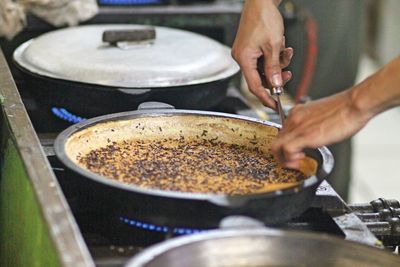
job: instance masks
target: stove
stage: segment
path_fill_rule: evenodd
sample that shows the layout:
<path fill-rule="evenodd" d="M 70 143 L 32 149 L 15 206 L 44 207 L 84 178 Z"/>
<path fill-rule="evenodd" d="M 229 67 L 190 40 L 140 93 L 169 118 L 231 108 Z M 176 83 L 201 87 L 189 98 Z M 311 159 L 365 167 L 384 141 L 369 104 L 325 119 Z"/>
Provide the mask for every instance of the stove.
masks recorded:
<path fill-rule="evenodd" d="M 68 205 L 77 224 L 76 232 L 80 234 L 92 257 L 96 266 L 108 267 L 115 266 L 123 266 L 129 258 L 149 246 L 183 234 L 194 234 L 210 229 L 191 229 L 183 227 L 171 229 L 161 225 L 154 225 L 131 218 L 125 217 L 123 213 L 113 217 L 102 214 L 95 208 L 86 205 L 85 195 L 79 193 L 79 188 L 75 185 L 71 175 L 56 158 L 53 147 L 54 139 L 60 131 L 57 127 L 52 130 L 48 126 L 49 131 L 36 130 L 36 135 L 38 136 L 45 155 L 50 163 L 51 171 L 59 183 L 63 194 L 67 201 Z M 312 206 L 301 216 L 281 225 L 267 226 L 282 229 L 308 231 L 331 234 L 347 240 L 354 241 L 381 248 L 385 247 L 395 251 L 400 244 L 400 229 L 399 225 L 400 205 L 398 201 L 381 199 L 364 204 L 347 205 L 327 182 L 323 182 L 318 189 Z M 266 109 L 261 110 L 252 108 L 249 102 L 237 88 L 231 87 L 224 100 L 211 110 L 233 113 L 250 116 L 259 117 L 261 112 L 271 120 L 279 120 L 278 116 Z M 85 118 L 79 118 L 79 114 L 69 114 L 67 110 L 58 110 L 65 116 L 73 116 L 77 121 Z M 44 123 L 40 116 L 31 116 L 32 125 Z M 72 124 L 54 113 L 54 119 L 70 125 Z M 36 109 L 32 109 L 30 115 L 34 114 Z M 9 119 L 14 119 L 13 115 L 8 115 Z M 11 104 L 9 108 L 14 108 L 15 104 Z"/>
<path fill-rule="evenodd" d="M 125 216 L 121 214 L 111 218 L 98 212 L 93 208 L 85 206 L 86 201 L 79 192 L 71 177 L 71 173 L 63 167 L 54 154 L 53 143 L 58 131 L 51 132 L 37 132 L 42 145 L 53 170 L 60 184 L 79 226 L 80 230 L 97 266 L 109 267 L 114 266 L 123 266 L 128 259 L 150 245 L 181 235 L 196 234 L 211 229 L 195 229 L 183 227 L 169 228 L 163 225 L 156 225 Z M 281 229 L 309 231 L 332 234 L 347 240 L 350 240 L 381 248 L 385 247 L 394 251 L 400 244 L 400 203 L 395 200 L 378 199 L 370 203 L 349 205 L 344 202 L 341 198 L 327 182 L 323 182 L 318 189 L 315 199 L 311 207 L 302 215 L 284 224 L 272 226 Z M 250 107 L 248 101 L 237 88 L 232 87 L 228 91 L 227 98 L 211 110 L 233 113 L 250 116 L 259 117 L 260 111 Z M 58 111 L 54 114 L 57 119 L 66 121 L 66 117 L 78 121 L 84 119 L 65 111 Z M 274 121 L 278 121 L 279 117 L 265 108 L 265 115 Z"/>
<path fill-rule="evenodd" d="M 194 229 L 182 227 L 172 229 L 162 225 L 156 225 L 126 217 L 122 214 L 114 218 L 110 218 L 97 212 L 93 209 L 84 207 L 85 202 L 76 191 L 76 186 L 71 182 L 70 175 L 58 161 L 54 154 L 52 147 L 53 137 L 39 134 L 40 139 L 48 158 L 77 221 L 80 229 L 97 266 L 107 267 L 116 266 L 123 266 L 130 258 L 150 245 L 181 235 L 202 233 L 211 229 Z M 380 248 L 385 247 L 394 251 L 400 244 L 399 209 L 399 202 L 395 200 L 378 199 L 370 203 L 349 205 L 345 203 L 329 184 L 325 180 L 318 188 L 315 199 L 311 207 L 301 216 L 281 225 L 267 226 L 280 229 L 308 231 L 330 234 L 349 240 Z"/>
<path fill-rule="evenodd" d="M 163 225 L 156 225 L 122 215 L 112 217 L 100 213 L 93 207 L 86 206 L 86 201 L 71 177 L 72 173 L 65 169 L 55 156 L 53 145 L 55 139 L 59 132 L 66 127 L 85 119 L 78 114 L 73 114 L 62 107 L 53 107 L 50 112 L 34 106 L 32 99 L 23 95 L 23 99 L 42 146 L 65 196 L 79 227 L 81 233 L 94 261 L 96 266 L 107 267 L 123 266 L 130 258 L 150 245 L 158 243 L 177 236 L 189 234 L 196 234 L 211 229 L 194 229 L 185 227 L 169 228 Z M 398 201 L 381 199 L 365 204 L 347 205 L 327 182 L 323 182 L 317 191 L 316 197 L 312 205 L 303 215 L 284 224 L 272 226 L 281 229 L 319 232 L 338 236 L 344 239 L 354 241 L 381 248 L 385 247 L 395 251 L 400 244 L 400 205 Z M 223 112 L 265 119 L 275 122 L 279 122 L 279 116 L 270 109 L 254 107 L 242 91 L 233 85 L 227 90 L 227 94 L 223 101 L 209 110 Z M 44 113 L 51 117 L 51 123 L 44 117 Z M 24 82 L 17 79 L 17 83 Z"/>

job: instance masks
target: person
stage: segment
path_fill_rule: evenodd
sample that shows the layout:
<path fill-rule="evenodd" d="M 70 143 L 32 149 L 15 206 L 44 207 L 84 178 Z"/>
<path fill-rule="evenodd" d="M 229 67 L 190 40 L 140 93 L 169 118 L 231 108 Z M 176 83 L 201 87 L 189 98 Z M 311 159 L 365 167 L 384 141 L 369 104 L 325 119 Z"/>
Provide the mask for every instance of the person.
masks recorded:
<path fill-rule="evenodd" d="M 278 158 L 286 167 L 293 168 L 297 168 L 300 159 L 304 157 L 303 150 L 306 148 L 315 148 L 340 141 L 353 135 L 361 129 L 375 116 L 389 109 L 400 105 L 400 57 L 397 57 L 362 82 L 342 92 L 307 104 L 295 106 L 290 112 L 289 115 L 272 148 Z"/>
<path fill-rule="evenodd" d="M 240 22 L 235 41 L 232 47 L 232 55 L 240 66 L 249 88 L 260 100 L 267 107 L 276 108 L 275 102 L 262 86 L 256 69 L 257 57 L 263 57 L 266 76 L 270 87 L 285 85 L 285 91 L 294 95 L 303 73 L 305 47 L 307 43 L 304 39 L 304 29 L 302 24 L 292 20 L 284 22 L 278 8 L 282 0 L 251 0 L 245 1 Z M 349 1 L 345 0 L 332 1 L 292 0 L 281 4 L 282 8 L 289 2 L 295 5 L 298 11 L 307 11 L 313 15 L 318 27 L 317 36 L 318 51 L 315 72 L 307 95 L 314 99 L 321 99 L 339 93 L 353 85 L 361 52 L 360 48 L 363 42 L 363 30 L 366 2 L 362 0 Z M 329 147 L 335 158 L 335 168 L 328 180 L 343 199 L 347 200 L 351 169 L 351 139 L 346 139 Z M 296 165 L 296 159 L 303 156 L 301 149 L 297 149 L 295 153 L 289 153 L 288 158 L 280 156 L 281 160 L 288 166 Z M 283 130 L 276 143 L 277 145 L 286 135 L 287 129 L 291 129 L 291 118 L 302 106 L 296 106 L 283 126 Z M 281 68 L 287 64 L 287 57 L 291 57 L 296 54 L 290 62 L 290 72 Z M 290 53 L 286 56 L 285 43 L 289 43 L 294 49 L 289 48 Z M 275 151 L 283 153 L 284 143 L 281 147 L 274 147 Z M 344 41 L 351 36 L 351 42 Z M 290 78 L 291 82 L 285 84 Z"/>

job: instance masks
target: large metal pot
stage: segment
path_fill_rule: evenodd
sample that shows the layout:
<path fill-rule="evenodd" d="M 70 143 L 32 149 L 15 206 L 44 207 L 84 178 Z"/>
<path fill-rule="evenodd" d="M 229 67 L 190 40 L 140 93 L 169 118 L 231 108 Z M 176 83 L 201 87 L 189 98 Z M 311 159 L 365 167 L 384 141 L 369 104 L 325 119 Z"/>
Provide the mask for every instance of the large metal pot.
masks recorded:
<path fill-rule="evenodd" d="M 16 49 L 13 56 L 15 62 L 25 77 L 28 92 L 35 96 L 40 105 L 63 107 L 82 116 L 89 117 L 135 109 L 143 101 L 161 101 L 172 104 L 179 108 L 206 109 L 218 104 L 225 96 L 230 79 L 240 70 L 231 57 L 229 48 L 207 37 L 187 31 L 163 27 L 152 27 L 140 25 L 116 25 L 94 25 L 74 27 L 49 32 L 26 42 Z"/>
<path fill-rule="evenodd" d="M 345 241 L 336 237 L 322 234 L 283 231 L 267 229 L 245 230 L 237 229 L 233 230 L 216 230 L 205 233 L 175 238 L 146 249 L 128 262 L 127 267 L 163 267 L 167 266 L 182 267 L 237 267 L 302 266 L 347 267 L 383 267 L 400 266 L 400 258 L 388 252 L 349 241 Z"/>
<path fill-rule="evenodd" d="M 308 158 L 303 161 L 302 168 L 303 172 L 307 174 L 308 178 L 294 185 L 272 189 L 268 191 L 245 195 L 208 194 L 177 192 L 143 188 L 133 185 L 129 185 L 103 177 L 80 166 L 77 159 L 79 155 L 84 155 L 95 148 L 104 147 L 109 142 L 117 142 L 134 138 L 160 140 L 173 136 L 182 135 L 189 138 L 201 138 L 218 139 L 226 143 L 253 146 L 255 141 L 260 149 L 265 153 L 270 153 L 270 145 L 277 134 L 279 126 L 273 123 L 236 115 L 212 112 L 181 110 L 176 110 L 167 105 L 162 106 L 158 103 L 145 103 L 136 111 L 107 115 L 91 119 L 72 126 L 61 133 L 55 141 L 55 152 L 62 163 L 79 176 L 79 182 L 87 187 L 86 194 L 91 195 L 91 199 L 97 204 L 99 209 L 108 207 L 115 216 L 121 216 L 157 225 L 164 225 L 186 227 L 217 227 L 222 218 L 231 215 L 244 215 L 258 219 L 269 224 L 280 223 L 299 215 L 309 207 L 314 197 L 316 189 L 323 179 L 331 172 L 333 165 L 333 159 L 331 153 L 324 147 L 308 151 Z M 203 136 L 206 131 L 208 136 Z"/>

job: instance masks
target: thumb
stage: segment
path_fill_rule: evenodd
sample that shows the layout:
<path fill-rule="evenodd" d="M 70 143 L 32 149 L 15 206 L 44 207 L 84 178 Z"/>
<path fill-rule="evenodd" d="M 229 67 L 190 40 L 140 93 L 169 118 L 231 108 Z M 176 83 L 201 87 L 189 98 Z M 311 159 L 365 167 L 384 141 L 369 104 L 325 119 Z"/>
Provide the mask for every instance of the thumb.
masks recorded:
<path fill-rule="evenodd" d="M 271 49 L 269 53 L 264 53 L 264 68 L 266 76 L 269 82 L 272 86 L 273 87 L 279 87 L 283 86 L 282 75 L 282 71 L 280 65 L 280 45 L 279 47 L 275 47 Z"/>

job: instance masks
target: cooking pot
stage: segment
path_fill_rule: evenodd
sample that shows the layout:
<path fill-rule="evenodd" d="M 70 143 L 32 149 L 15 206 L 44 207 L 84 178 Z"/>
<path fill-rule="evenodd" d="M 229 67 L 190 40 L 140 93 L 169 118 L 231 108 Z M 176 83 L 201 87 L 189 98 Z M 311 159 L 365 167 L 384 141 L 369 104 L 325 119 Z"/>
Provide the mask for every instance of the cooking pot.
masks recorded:
<path fill-rule="evenodd" d="M 91 25 L 66 28 L 47 33 L 24 43 L 16 49 L 13 55 L 14 61 L 25 77 L 27 89 L 41 105 L 52 106 L 67 108 L 72 112 L 85 117 L 90 117 L 133 109 L 145 101 L 163 101 L 181 108 L 206 109 L 216 105 L 225 97 L 229 81 L 240 69 L 231 57 L 229 48 L 207 37 L 191 32 L 164 27 L 154 27 L 139 25 L 112 24 L 108 25 Z"/>
<path fill-rule="evenodd" d="M 166 266 L 183 267 L 189 266 L 194 267 L 234 267 L 301 266 L 348 267 L 368 267 L 400 266 L 400 258 L 388 252 L 324 234 L 274 230 L 270 229 L 235 229 L 233 230 L 215 230 L 204 233 L 174 238 L 148 248 L 137 255 L 127 263 L 127 267 L 162 267 Z"/>
<path fill-rule="evenodd" d="M 314 197 L 316 189 L 321 182 L 331 172 L 333 165 L 333 157 L 326 147 L 306 151 L 307 157 L 302 163 L 300 168 L 307 176 L 306 180 L 290 185 L 252 194 L 236 195 L 178 192 L 155 189 L 150 189 L 124 183 L 104 177 L 88 170 L 79 164 L 78 159 L 80 155 L 84 155 L 91 151 L 105 146 L 110 143 L 133 139 L 152 140 L 159 140 L 171 137 L 182 136 L 186 138 L 205 138 L 211 140 L 217 139 L 226 143 L 252 147 L 256 146 L 265 153 L 270 153 L 270 145 L 278 133 L 279 125 L 269 122 L 243 116 L 213 112 L 174 109 L 171 105 L 156 103 L 143 103 L 137 111 L 126 112 L 96 117 L 71 126 L 59 135 L 54 144 L 56 155 L 67 168 L 79 175 L 78 181 L 87 189 L 84 194 L 90 195 L 92 200 L 99 209 L 106 208 L 116 216 L 122 216 L 157 225 L 164 225 L 184 227 L 216 227 L 222 218 L 231 215 L 243 215 L 258 219 L 267 224 L 273 224 L 283 222 L 299 215 L 309 207 Z"/>

